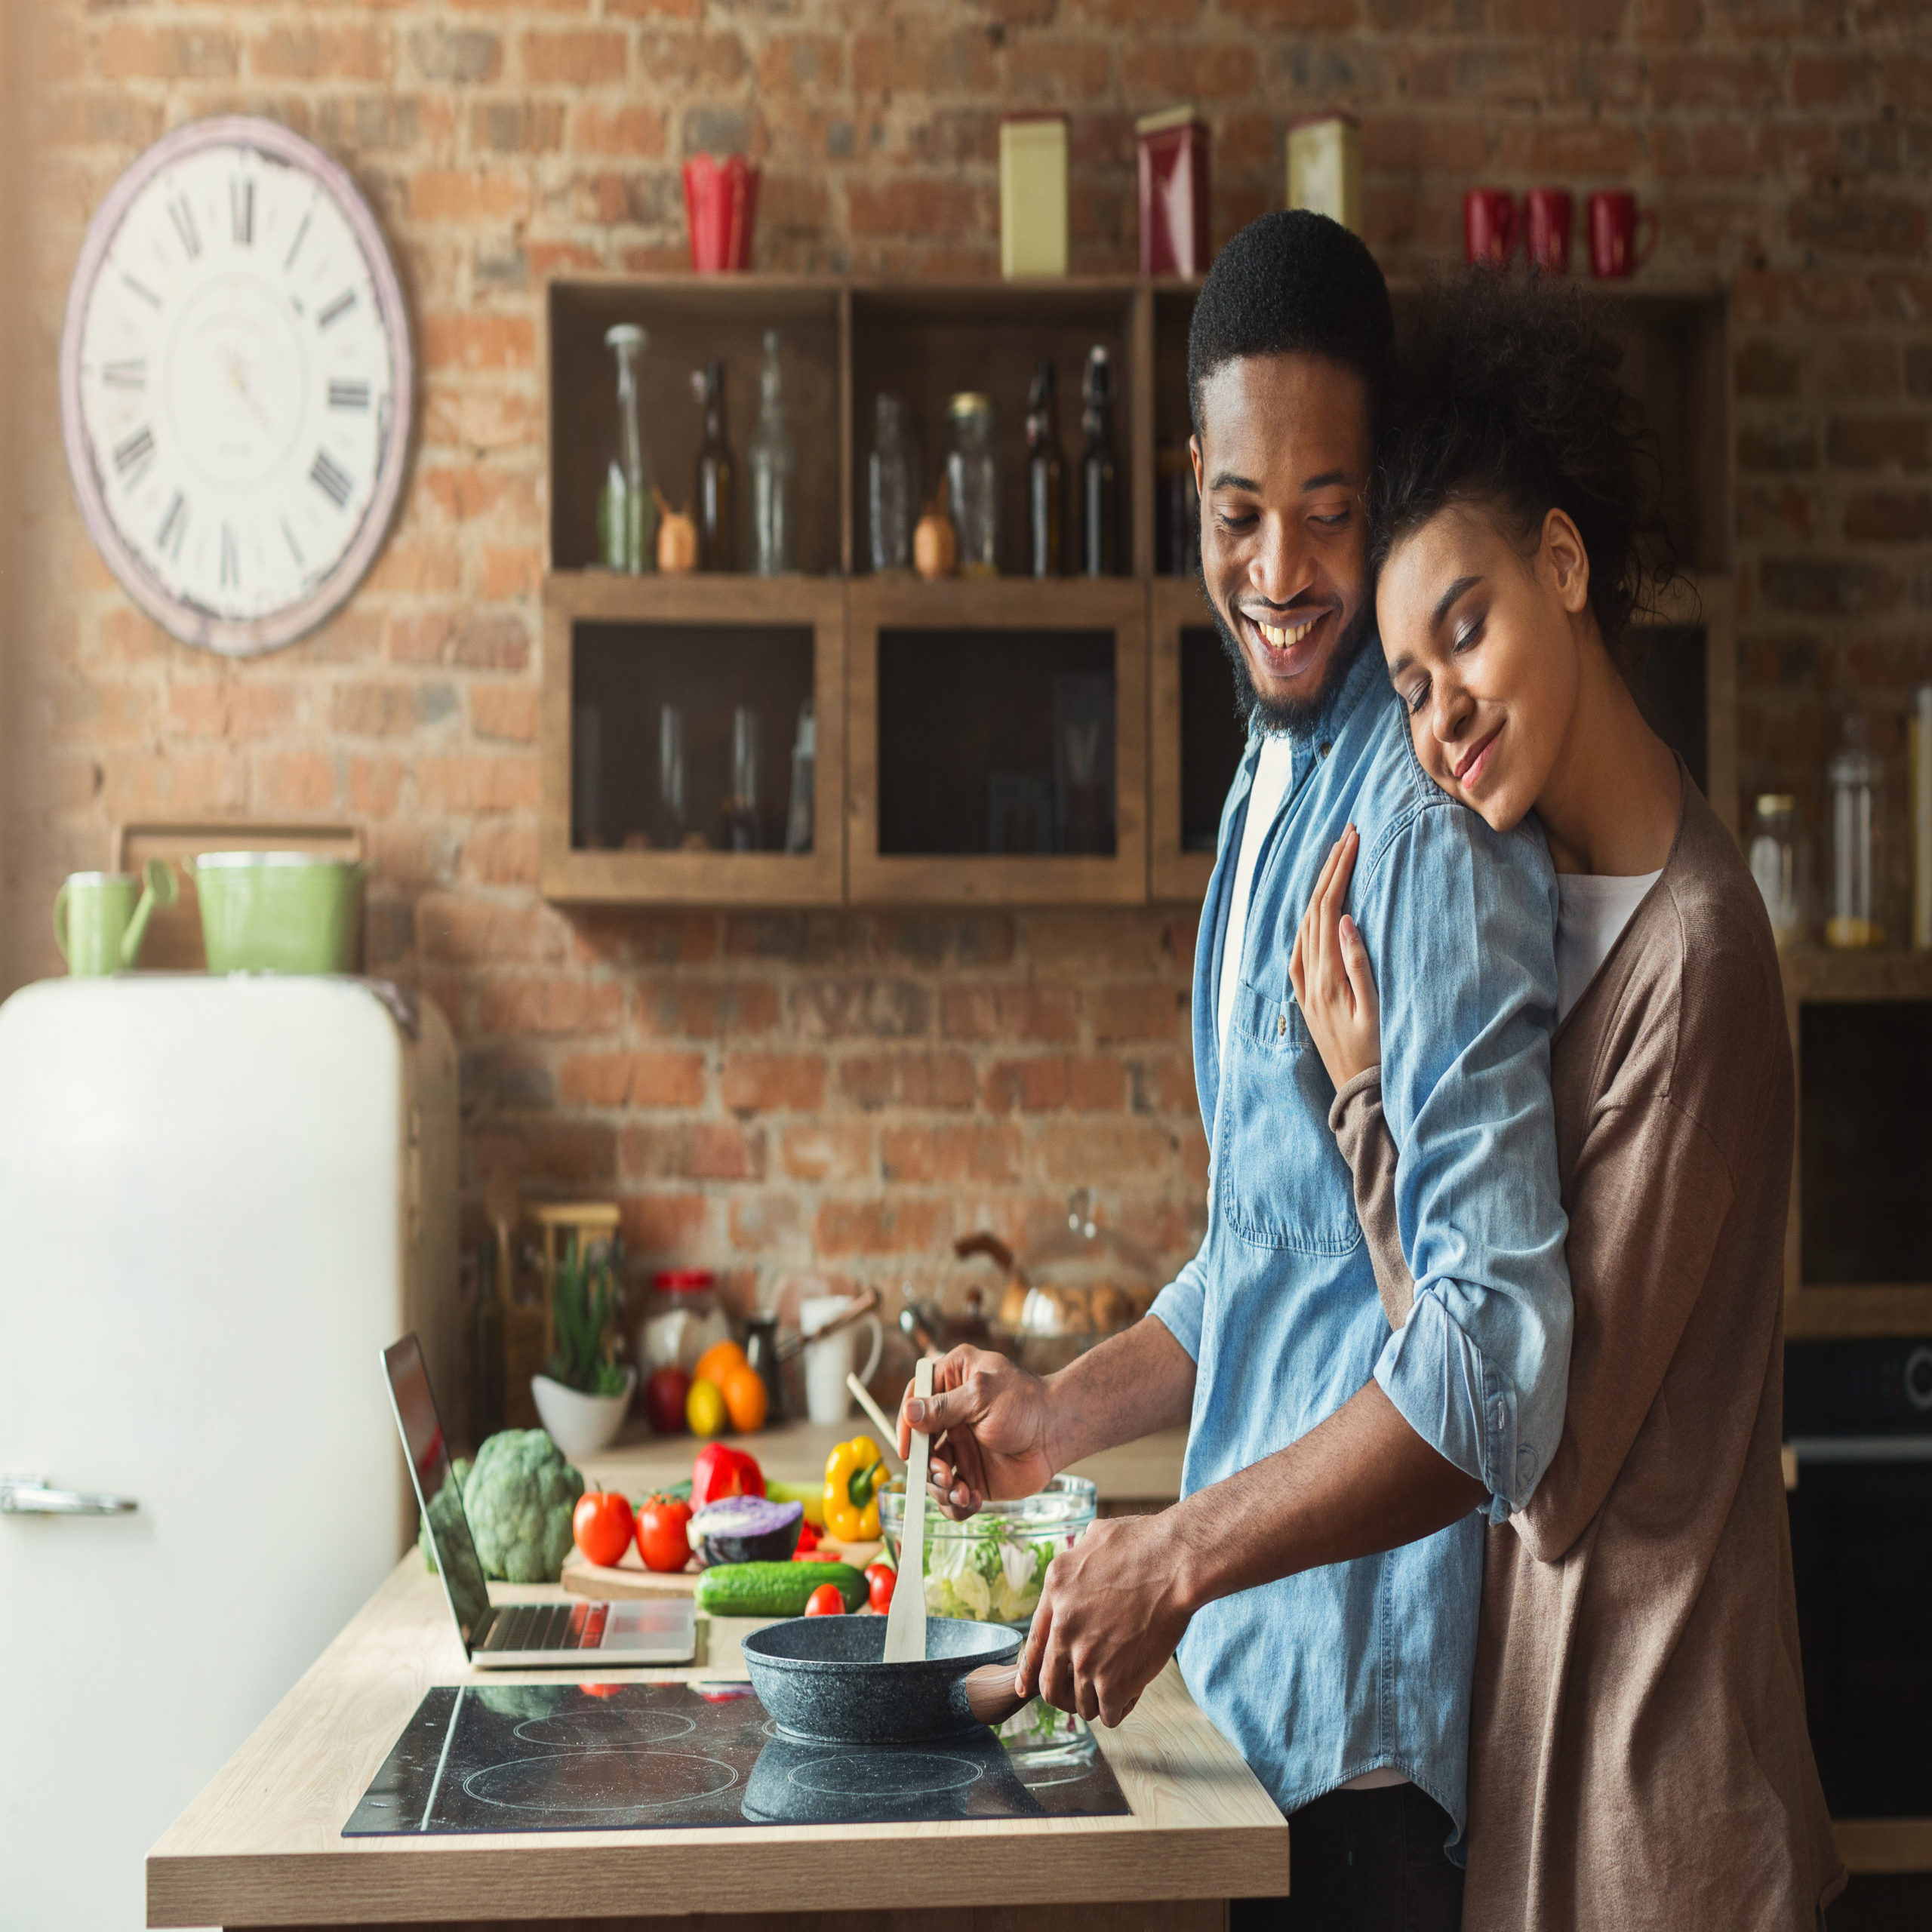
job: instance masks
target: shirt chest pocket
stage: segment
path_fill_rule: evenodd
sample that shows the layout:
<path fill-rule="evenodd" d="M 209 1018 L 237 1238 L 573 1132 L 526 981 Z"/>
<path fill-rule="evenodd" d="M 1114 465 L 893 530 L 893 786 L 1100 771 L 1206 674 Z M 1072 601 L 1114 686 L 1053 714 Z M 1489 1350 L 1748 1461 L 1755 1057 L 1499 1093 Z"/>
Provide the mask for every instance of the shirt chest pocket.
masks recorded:
<path fill-rule="evenodd" d="M 1294 1000 L 1243 983 L 1235 993 L 1223 1056 L 1222 1140 L 1217 1164 L 1220 1206 L 1232 1231 L 1254 1246 L 1319 1255 L 1345 1255 L 1360 1242 L 1362 1233 L 1354 1211 L 1351 1176 L 1327 1121 L 1334 1090 Z"/>

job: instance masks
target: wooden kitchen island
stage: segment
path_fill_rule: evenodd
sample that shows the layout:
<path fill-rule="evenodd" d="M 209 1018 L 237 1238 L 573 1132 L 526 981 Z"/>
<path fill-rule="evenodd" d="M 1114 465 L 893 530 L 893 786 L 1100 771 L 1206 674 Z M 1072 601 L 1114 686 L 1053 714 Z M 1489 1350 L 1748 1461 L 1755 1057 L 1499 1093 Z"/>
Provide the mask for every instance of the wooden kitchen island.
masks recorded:
<path fill-rule="evenodd" d="M 1012 1932 L 1049 1924 L 1080 1932 L 1215 1932 L 1230 1898 L 1287 1890 L 1288 1826 L 1241 1759 L 1193 1704 L 1171 1664 L 1122 1727 L 1097 1734 L 1133 1815 L 892 1825 L 803 1826 L 343 1838 L 341 1830 L 429 1686 L 559 1681 L 564 1673 L 470 1671 L 438 1583 L 413 1551 L 148 1856 L 147 1921 L 151 1927 L 491 1926 L 558 1928 L 586 1922 L 698 1917 L 719 1932 L 792 1926 L 881 1932 L 918 1908 L 921 1932 Z M 701 1621 L 697 1663 L 686 1669 L 597 1672 L 601 1681 L 635 1681 L 743 1677 L 737 1641 L 753 1624 Z M 492 1586 L 498 1598 L 544 1599 L 561 1592 Z"/>

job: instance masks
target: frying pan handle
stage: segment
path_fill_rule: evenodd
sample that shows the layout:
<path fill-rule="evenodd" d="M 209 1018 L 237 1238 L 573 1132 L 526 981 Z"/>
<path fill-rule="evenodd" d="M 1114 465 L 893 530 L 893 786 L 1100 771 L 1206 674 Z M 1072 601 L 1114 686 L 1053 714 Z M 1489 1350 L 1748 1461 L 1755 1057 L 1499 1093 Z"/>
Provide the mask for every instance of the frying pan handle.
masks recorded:
<path fill-rule="evenodd" d="M 964 1703 L 964 1712 L 979 1721 L 995 1728 L 1017 1714 L 1029 1700 L 1018 1690 L 1019 1666 L 1016 1664 L 994 1664 L 981 1666 L 958 1681 L 952 1688 L 955 1705 Z"/>

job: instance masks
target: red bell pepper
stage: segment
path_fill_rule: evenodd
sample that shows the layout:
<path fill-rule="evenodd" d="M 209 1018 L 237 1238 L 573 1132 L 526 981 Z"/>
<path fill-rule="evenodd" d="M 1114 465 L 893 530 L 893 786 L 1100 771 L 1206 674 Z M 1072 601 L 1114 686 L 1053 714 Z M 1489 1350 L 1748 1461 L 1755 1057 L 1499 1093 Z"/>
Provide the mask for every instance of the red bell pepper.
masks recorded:
<path fill-rule="evenodd" d="M 764 1477 L 758 1463 L 751 1456 L 721 1442 L 713 1441 L 699 1451 L 693 1465 L 692 1505 L 694 1510 L 721 1499 L 744 1496 L 763 1497 L 766 1492 Z"/>

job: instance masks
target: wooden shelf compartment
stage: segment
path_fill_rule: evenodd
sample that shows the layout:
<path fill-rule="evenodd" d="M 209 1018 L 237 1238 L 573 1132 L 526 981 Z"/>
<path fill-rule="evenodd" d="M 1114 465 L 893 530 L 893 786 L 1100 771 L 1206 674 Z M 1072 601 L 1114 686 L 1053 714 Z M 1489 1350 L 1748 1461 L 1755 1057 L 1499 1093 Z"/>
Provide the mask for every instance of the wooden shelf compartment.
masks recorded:
<path fill-rule="evenodd" d="M 1786 1328 L 1789 1338 L 1912 1334 L 1932 1331 L 1932 952 L 1839 952 L 1803 948 L 1781 956 L 1787 1012 L 1796 1061 L 1798 1121 L 1786 1262 Z"/>
<path fill-rule="evenodd" d="M 544 896 L 557 902 L 783 906 L 837 904 L 844 897 L 843 792 L 845 707 L 845 589 L 838 580 L 697 576 L 632 577 L 595 571 L 552 575 L 546 586 L 540 871 Z M 723 801 L 731 784 L 733 712 L 749 706 L 758 719 L 760 851 L 724 850 Z M 786 854 L 783 844 L 798 708 L 810 697 L 814 708 L 814 844 L 809 853 Z M 710 839 L 710 850 L 670 849 L 677 832 L 659 798 L 660 718 L 666 704 L 677 706 L 684 719 L 685 827 Z M 626 848 L 626 835 L 642 832 L 649 848 Z"/>
<path fill-rule="evenodd" d="M 850 567 L 856 576 L 871 574 L 868 473 L 880 393 L 898 395 L 912 460 L 915 504 L 936 500 L 950 441 L 947 401 L 955 392 L 980 391 L 992 401 L 1000 491 L 998 555 L 1002 575 L 1027 580 L 1025 425 L 1028 390 L 1039 361 L 1054 362 L 1060 442 L 1069 474 L 1065 507 L 1069 550 L 1078 552 L 1077 477 L 1083 448 L 1081 383 L 1089 349 L 1106 347 L 1113 374 L 1113 439 L 1118 469 L 1121 577 L 1146 574 L 1151 522 L 1148 448 L 1142 404 L 1152 389 L 1146 350 L 1145 285 L 1131 277 L 906 284 L 857 281 L 851 285 L 851 461 L 846 510 L 853 536 Z"/>
<path fill-rule="evenodd" d="M 848 568 L 850 535 L 844 515 L 847 355 L 844 284 L 827 277 L 687 275 L 556 278 L 547 285 L 543 353 L 549 502 L 546 554 L 552 571 L 583 569 L 597 561 L 597 504 L 616 427 L 616 364 L 604 333 L 619 321 L 641 325 L 649 337 L 638 368 L 641 433 L 658 488 L 675 507 L 691 506 L 703 419 L 691 378 L 713 358 L 726 363 L 727 435 L 737 466 L 738 555 L 749 556 L 748 454 L 758 412 L 764 331 L 779 331 L 786 416 L 797 455 L 794 500 L 798 567 L 805 575 L 840 575 Z"/>
<path fill-rule="evenodd" d="M 958 579 L 932 583 L 880 577 L 854 582 L 849 591 L 848 844 L 850 897 L 854 902 L 1023 904 L 1136 903 L 1146 897 L 1146 610 L 1144 587 L 1131 580 Z"/>
<path fill-rule="evenodd" d="M 1235 711 L 1233 676 L 1211 611 L 1197 583 L 1189 578 L 1157 578 L 1150 588 L 1149 749 L 1149 897 L 1158 902 L 1201 903 L 1212 874 L 1221 808 L 1245 747 L 1245 731 Z"/>
<path fill-rule="evenodd" d="M 1740 831 L 1737 742 L 1737 663 L 1734 586 L 1727 574 L 1705 573 L 1684 574 L 1671 582 L 1654 608 L 1635 615 L 1615 655 L 1649 723 L 1679 753 L 1716 814 L 1737 835 Z"/>

